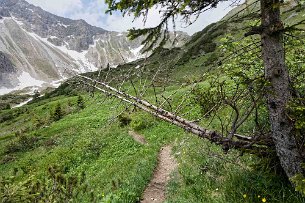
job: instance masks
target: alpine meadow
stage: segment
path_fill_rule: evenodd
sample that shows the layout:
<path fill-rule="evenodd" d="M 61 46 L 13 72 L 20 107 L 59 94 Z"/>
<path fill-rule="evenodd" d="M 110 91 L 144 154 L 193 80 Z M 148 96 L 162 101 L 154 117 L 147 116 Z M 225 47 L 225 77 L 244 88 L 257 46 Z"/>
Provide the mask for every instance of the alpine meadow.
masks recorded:
<path fill-rule="evenodd" d="M 109 31 L 89 24 L 83 20 L 72 20 L 66 17 L 59 17 L 23 0 L 0 0 L 0 200 L 4 203 L 49 202 L 162 203 L 257 203 L 262 202 L 305 203 L 305 2 L 296 0 L 248 0 L 244 1 L 202 0 L 155 1 L 137 0 L 105 0 L 106 14 L 143 20 L 143 27 L 152 10 L 157 10 L 160 16 L 155 27 L 134 28 L 124 32 Z M 180 30 L 176 23 L 182 21 L 186 27 L 192 25 L 205 12 L 217 16 L 216 8 L 226 2 L 231 4 L 230 11 L 220 20 L 205 27 L 191 36 Z"/>

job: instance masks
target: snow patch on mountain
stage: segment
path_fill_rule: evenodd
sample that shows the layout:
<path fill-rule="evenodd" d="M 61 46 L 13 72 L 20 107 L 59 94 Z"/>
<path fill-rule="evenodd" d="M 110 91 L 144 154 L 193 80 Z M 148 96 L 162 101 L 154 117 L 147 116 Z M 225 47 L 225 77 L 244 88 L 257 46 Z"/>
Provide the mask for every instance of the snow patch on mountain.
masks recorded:
<path fill-rule="evenodd" d="M 107 31 L 101 28 L 90 25 L 83 20 L 73 20 L 57 16 L 47 12 L 24 1 L 0 0 L 0 10 L 2 11 L 0 19 L 0 54 L 1 64 L 7 64 L 7 67 L 1 68 L 0 87 L 0 94 L 8 93 L 29 86 L 31 86 L 23 90 L 27 92 L 37 89 L 35 85 L 39 86 L 42 85 L 41 89 L 51 86 L 59 86 L 63 81 L 80 73 L 95 71 L 99 68 L 105 68 L 109 65 L 113 67 L 142 58 L 149 55 L 143 55 L 140 51 L 144 47 L 140 45 L 143 38 L 139 38 L 132 41 L 128 40 L 127 32 L 115 32 Z M 180 33 L 180 40 L 182 45 L 189 38 L 186 34 Z M 30 82 L 22 83 L 26 76 Z"/>
<path fill-rule="evenodd" d="M 31 101 L 33 100 L 33 98 L 29 98 L 29 99 L 19 104 L 12 107 L 13 108 L 17 108 L 25 105 Z"/>
<path fill-rule="evenodd" d="M 75 61 L 79 66 L 79 70 L 76 70 L 77 72 L 82 73 L 90 71 L 94 71 L 99 70 L 94 65 L 90 63 L 88 59 L 86 58 L 86 54 L 89 52 L 87 51 L 78 52 L 73 50 L 69 50 L 66 45 L 62 46 L 58 46 L 60 47 L 54 46 L 60 50 L 64 53 L 68 55 L 73 59 L 75 60 Z"/>
<path fill-rule="evenodd" d="M 60 22 L 58 22 L 57 25 L 60 26 L 67 28 L 69 25 L 66 25 Z"/>
<path fill-rule="evenodd" d="M 139 47 L 132 49 L 130 49 L 130 51 L 133 55 L 135 57 L 131 57 L 126 60 L 129 62 L 130 62 L 134 61 L 138 59 L 147 57 L 149 54 L 142 54 L 141 51 L 144 47 L 144 45 L 140 45 Z"/>
<path fill-rule="evenodd" d="M 13 91 L 19 90 L 23 89 L 27 87 L 38 87 L 36 88 L 42 87 L 45 82 L 40 80 L 38 80 L 32 77 L 29 73 L 25 72 L 22 72 L 17 78 L 17 79 L 19 82 L 17 86 L 13 88 L 6 88 L 0 87 L 0 95 L 3 95 Z"/>
<path fill-rule="evenodd" d="M 11 19 L 11 17 L 10 17 L 3 17 L 0 19 L 0 23 L 2 24 L 6 21 L 4 20 Z"/>
<path fill-rule="evenodd" d="M 20 87 L 22 87 L 35 86 L 41 87 L 45 82 L 40 80 L 38 80 L 32 77 L 29 73 L 25 72 L 22 72 L 20 76 L 19 75 L 18 79 L 20 83 Z"/>
<path fill-rule="evenodd" d="M 86 55 L 88 52 L 89 51 L 84 51 L 80 52 L 73 50 L 68 49 L 67 46 L 68 46 L 67 44 L 62 46 L 56 46 L 48 41 L 48 38 L 43 38 L 32 32 L 33 33 L 27 33 L 30 35 L 37 40 L 38 40 L 54 48 L 59 50 L 63 53 L 67 55 L 76 62 L 76 63 L 79 67 L 79 69 L 75 69 L 76 72 L 80 73 L 84 73 L 90 71 L 94 71 L 99 70 L 94 65 L 90 63 L 86 57 Z M 54 36 L 50 36 L 53 37 L 54 39 Z"/>

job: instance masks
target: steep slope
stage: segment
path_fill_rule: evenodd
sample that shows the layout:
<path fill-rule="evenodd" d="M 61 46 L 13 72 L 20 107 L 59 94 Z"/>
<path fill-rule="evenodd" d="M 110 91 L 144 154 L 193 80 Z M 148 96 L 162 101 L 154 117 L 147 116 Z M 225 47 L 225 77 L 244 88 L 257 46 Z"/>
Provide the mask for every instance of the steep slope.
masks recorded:
<path fill-rule="evenodd" d="M 69 200 L 77 202 L 139 202 L 144 190 L 152 176 L 157 162 L 157 155 L 161 145 L 173 143 L 173 152 L 178 164 L 177 173 L 172 174 L 171 180 L 167 186 L 167 202 L 215 202 L 219 203 L 236 202 L 283 202 L 305 203 L 305 198 L 298 194 L 280 173 L 275 173 L 266 160 L 247 154 L 242 155 L 233 149 L 225 153 L 222 149 L 167 123 L 156 120 L 150 116 L 132 108 L 130 114 L 124 114 L 115 122 L 114 116 L 126 110 L 126 106 L 112 98 L 108 99 L 96 92 L 94 98 L 70 86 L 71 82 L 60 86 L 48 99 L 46 95 L 21 108 L 0 110 L 0 176 L 0 200 L 3 196 L 12 202 L 25 201 L 31 202 L 46 198 L 51 202 L 63 202 Z M 223 37 L 230 31 L 236 36 L 243 36 L 244 20 L 249 18 L 224 24 L 220 22 L 211 25 L 195 35 L 185 47 L 169 50 L 160 48 L 146 60 L 138 60 L 112 70 L 108 78 L 115 76 L 123 78 L 124 71 L 129 73 L 131 68 L 146 65 L 148 74 L 154 75 L 159 68 L 173 68 L 172 74 L 166 78 L 183 80 L 170 84 L 165 82 L 164 97 L 170 96 L 172 106 L 166 106 L 174 109 L 182 104 L 190 88 L 189 84 L 181 84 L 186 81 L 185 76 L 199 78 L 209 67 L 216 68 L 218 60 L 222 53 L 216 49 L 221 43 L 218 39 Z M 201 109 L 192 102 L 190 106 L 185 106 L 192 98 L 187 98 L 179 113 L 192 119 L 202 115 Z M 305 9 L 298 11 L 292 10 L 284 14 L 285 22 L 294 22 L 305 17 Z M 141 83 L 136 81 L 121 88 L 133 92 L 133 88 L 145 88 L 145 84 L 149 85 L 151 77 Z M 145 137 L 147 145 L 138 144 L 129 134 L 130 128 Z M 154 91 L 146 91 L 146 98 L 153 100 L 162 97 Z M 6 68 L 0 69 L 6 72 L 13 72 L 15 68 L 2 61 Z M 220 129 L 224 124 L 207 122 L 211 127 Z M 3 61 L 11 60 L 4 53 Z M 224 120 L 230 114 L 225 112 Z M 164 88 L 157 86 L 156 90 Z M 134 68 L 137 72 L 140 68 Z M 65 191 L 72 191 L 70 194 Z"/>
<path fill-rule="evenodd" d="M 142 57 L 140 53 L 141 47 L 140 43 L 141 39 L 129 41 L 126 33 L 110 32 L 103 29 L 90 25 L 83 20 L 73 20 L 56 16 L 28 3 L 23 0 L 0 0 L 0 50 L 6 57 L 3 59 L 6 64 L 11 64 L 14 70 L 1 72 L 0 83 L 0 95 L 23 87 L 36 85 L 42 87 L 54 84 L 58 81 L 72 76 L 76 73 L 81 73 L 96 70 L 101 67 L 106 67 L 107 63 L 111 66 L 116 66 L 123 63 L 132 61 Z M 189 37 L 184 33 L 180 32 L 178 35 L 178 45 L 183 44 Z M 25 81 L 34 81 L 33 85 L 25 84 Z"/>

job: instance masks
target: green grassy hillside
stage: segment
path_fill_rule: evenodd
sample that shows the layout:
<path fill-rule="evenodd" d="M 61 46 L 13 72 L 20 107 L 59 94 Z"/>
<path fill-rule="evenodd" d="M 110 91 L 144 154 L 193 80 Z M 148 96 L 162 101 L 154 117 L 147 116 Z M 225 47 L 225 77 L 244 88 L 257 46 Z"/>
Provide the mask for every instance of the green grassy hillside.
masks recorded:
<path fill-rule="evenodd" d="M 55 90 L 19 108 L 0 110 L 0 199 L 5 202 L 139 202 L 142 194 L 150 180 L 157 164 L 158 153 L 161 147 L 168 144 L 173 145 L 173 153 L 179 164 L 167 187 L 167 202 L 213 202 L 217 203 L 268 202 L 294 203 L 305 202 L 305 198 L 297 193 L 280 171 L 275 170 L 266 158 L 246 154 L 242 155 L 239 151 L 231 150 L 226 153 L 219 147 L 184 131 L 177 127 L 153 117 L 133 107 L 116 118 L 119 113 L 124 111 L 126 106 L 119 101 L 96 92 L 92 98 L 92 93 L 85 91 L 91 88 L 82 83 L 78 77 L 68 81 Z M 196 33 L 184 47 L 171 50 L 159 49 L 147 59 L 138 61 L 118 67 L 110 72 L 103 71 L 101 77 L 111 79 L 110 85 L 119 86 L 125 76 L 132 75 L 133 83 L 127 82 L 121 88 L 133 94 L 133 85 L 139 90 L 152 82 L 153 77 L 158 73 L 155 82 L 158 86 L 154 89 L 148 88 L 143 98 L 155 102 L 155 94 L 167 109 L 178 107 L 183 99 L 189 104 L 179 112 L 189 119 L 194 120 L 203 116 L 200 104 L 194 100 L 194 95 L 187 94 L 192 88 L 193 83 L 197 82 L 201 88 L 208 85 L 204 80 L 204 73 L 222 73 L 223 64 L 231 62 L 221 48 L 221 40 L 230 32 L 234 39 L 241 39 L 243 35 L 241 31 L 248 27 L 254 20 L 247 15 L 236 19 L 232 19 L 228 22 L 219 22 L 206 27 L 203 31 Z M 298 22 L 305 16 L 304 9 L 287 10 L 284 14 L 286 24 Z M 142 145 L 138 143 L 127 133 L 130 129 L 144 136 L 148 144 Z M 199 123 L 217 130 L 221 130 L 221 124 L 215 121 L 211 124 L 209 119 L 202 119 Z M 171 105 L 168 105 L 161 95 L 173 95 Z M 247 132 L 251 122 L 246 122 L 243 131 Z M 86 73 L 91 77 L 97 77 L 98 73 Z M 222 112 L 225 119 L 228 113 L 225 108 Z M 7 97 L 12 103 L 13 97 Z"/>

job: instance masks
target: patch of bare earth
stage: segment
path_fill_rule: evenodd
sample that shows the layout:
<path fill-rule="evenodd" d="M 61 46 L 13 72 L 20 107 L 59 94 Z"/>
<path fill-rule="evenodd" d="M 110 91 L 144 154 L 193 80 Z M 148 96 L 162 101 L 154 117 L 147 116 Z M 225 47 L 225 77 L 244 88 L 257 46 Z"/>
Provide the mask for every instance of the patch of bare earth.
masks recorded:
<path fill-rule="evenodd" d="M 170 146 L 165 146 L 160 149 L 158 160 L 158 164 L 154 172 L 153 178 L 152 179 L 147 187 L 144 192 L 142 198 L 141 203 L 160 203 L 164 201 L 165 201 L 165 197 L 166 187 L 167 184 L 170 179 L 170 175 L 177 167 L 177 163 L 172 155 L 172 147 Z"/>
<path fill-rule="evenodd" d="M 141 144 L 146 145 L 147 143 L 144 137 L 136 132 L 132 131 L 129 131 L 128 134 L 137 142 Z"/>

